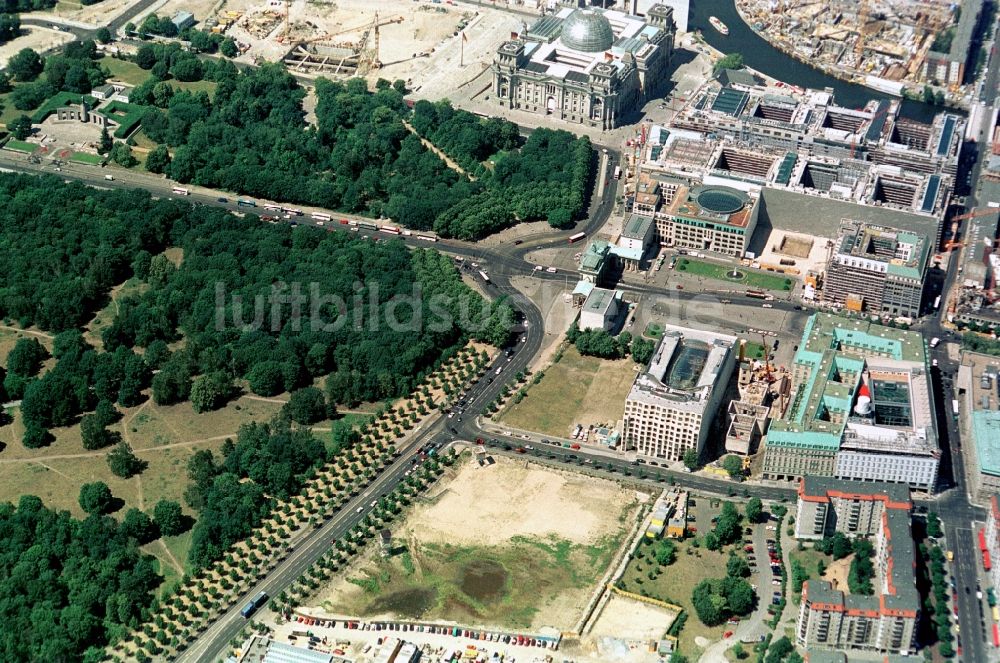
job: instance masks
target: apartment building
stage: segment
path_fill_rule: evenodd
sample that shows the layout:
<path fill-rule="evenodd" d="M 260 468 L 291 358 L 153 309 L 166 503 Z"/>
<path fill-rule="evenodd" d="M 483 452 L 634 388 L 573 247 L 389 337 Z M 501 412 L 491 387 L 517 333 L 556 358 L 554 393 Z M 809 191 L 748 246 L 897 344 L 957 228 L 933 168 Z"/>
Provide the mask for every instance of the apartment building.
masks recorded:
<path fill-rule="evenodd" d="M 922 335 L 820 312 L 809 319 L 793 361 L 791 403 L 783 418 L 772 421 L 766 435 L 763 468 L 764 479 L 793 481 L 807 475 L 906 485 L 914 489 L 932 492 L 937 481 L 941 453 L 937 441 L 925 345 Z"/>
<path fill-rule="evenodd" d="M 803 587 L 796 633 L 797 643 L 803 647 L 834 650 L 848 653 L 859 651 L 906 655 L 914 651 L 921 610 L 920 596 L 915 586 L 915 547 L 910 526 L 911 503 L 908 488 L 899 485 L 850 481 L 807 476 L 800 481 L 797 507 L 796 538 L 817 540 L 835 532 L 871 539 L 875 552 L 873 563 L 875 569 L 874 592 L 871 596 L 852 594 L 826 580 L 810 579 Z"/>
<path fill-rule="evenodd" d="M 841 225 L 840 235 L 828 262 L 821 297 L 823 303 L 842 307 L 853 312 L 915 318 L 920 315 L 926 274 L 931 252 L 931 244 L 928 238 L 914 233 L 857 221 L 844 219 Z"/>
<path fill-rule="evenodd" d="M 648 369 L 636 377 L 625 404 L 623 438 L 627 447 L 635 448 L 640 455 L 671 461 L 680 460 L 687 449 L 695 449 L 700 455 L 727 388 L 735 363 L 734 336 L 667 325 Z"/>

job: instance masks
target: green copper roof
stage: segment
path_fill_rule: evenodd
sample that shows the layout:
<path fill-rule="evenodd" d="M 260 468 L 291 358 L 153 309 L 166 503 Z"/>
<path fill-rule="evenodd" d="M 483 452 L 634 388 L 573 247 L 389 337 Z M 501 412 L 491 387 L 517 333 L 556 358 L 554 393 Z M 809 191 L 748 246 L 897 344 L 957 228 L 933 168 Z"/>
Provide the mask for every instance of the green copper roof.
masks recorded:
<path fill-rule="evenodd" d="M 976 410 L 972 412 L 973 435 L 974 441 L 981 471 L 988 474 L 1000 475 L 1000 411 L 990 410 Z"/>

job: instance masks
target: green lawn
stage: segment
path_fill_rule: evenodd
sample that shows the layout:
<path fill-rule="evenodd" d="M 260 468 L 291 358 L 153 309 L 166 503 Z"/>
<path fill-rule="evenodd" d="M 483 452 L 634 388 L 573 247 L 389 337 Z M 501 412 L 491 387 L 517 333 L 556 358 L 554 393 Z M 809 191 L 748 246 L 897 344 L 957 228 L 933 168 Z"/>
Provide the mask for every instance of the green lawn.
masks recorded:
<path fill-rule="evenodd" d="M 740 278 L 734 278 L 728 275 L 734 269 L 732 265 L 713 263 L 687 258 L 682 258 L 678 261 L 677 269 L 684 273 L 727 282 L 744 285 L 748 287 L 782 291 L 789 290 L 794 282 L 791 278 L 739 266 L 735 268 L 740 274 Z"/>
<path fill-rule="evenodd" d="M 93 165 L 98 165 L 104 161 L 104 156 L 81 152 L 74 152 L 68 161 Z"/>
<path fill-rule="evenodd" d="M 661 338 L 664 330 L 662 324 L 654 322 L 649 322 L 644 331 L 644 336 L 656 340 Z"/>
<path fill-rule="evenodd" d="M 130 85 L 136 86 L 144 82 L 151 74 L 137 65 L 131 62 L 107 56 L 98 61 L 111 73 L 110 79 L 120 81 Z"/>
<path fill-rule="evenodd" d="M 136 147 L 153 150 L 158 144 L 147 136 L 141 128 L 131 137 L 135 143 Z"/>
<path fill-rule="evenodd" d="M 788 591 L 791 599 L 795 605 L 798 605 L 800 592 L 794 592 L 792 581 L 791 568 L 791 562 L 798 561 L 807 573 L 810 579 L 819 578 L 818 568 L 818 564 L 821 560 L 825 566 L 829 567 L 833 560 L 832 556 L 819 552 L 809 546 L 803 550 L 792 549 L 789 554 L 790 562 L 788 570 L 789 574 L 789 578 Z"/>
<path fill-rule="evenodd" d="M 635 378 L 634 362 L 629 359 L 609 360 L 583 356 L 571 345 L 565 351 L 561 360 L 545 369 L 544 376 L 539 383 L 530 386 L 525 397 L 520 403 L 512 405 L 502 417 L 504 423 L 519 429 L 568 438 L 576 424 L 584 425 L 613 424 L 623 416 L 625 399 Z M 503 376 L 508 380 L 514 376 Z"/>
<path fill-rule="evenodd" d="M 747 340 L 745 347 L 745 357 L 749 359 L 762 359 L 764 356 L 764 347 L 761 343 Z"/>
<path fill-rule="evenodd" d="M 217 83 L 213 81 L 201 80 L 203 81 L 186 82 L 171 80 L 170 83 L 175 90 L 182 90 L 194 93 L 201 91 L 207 92 L 210 98 L 214 96 L 214 93 L 217 87 Z"/>
<path fill-rule="evenodd" d="M 5 147 L 12 150 L 28 153 L 33 153 L 38 147 L 38 145 L 14 139 L 10 139 L 6 144 Z"/>
<path fill-rule="evenodd" d="M 3 108 L 0 112 L 0 127 L 5 129 L 7 124 L 18 118 L 23 112 L 15 108 L 10 100 L 10 93 L 6 93 L 4 94 L 0 94 L 0 108 Z"/>

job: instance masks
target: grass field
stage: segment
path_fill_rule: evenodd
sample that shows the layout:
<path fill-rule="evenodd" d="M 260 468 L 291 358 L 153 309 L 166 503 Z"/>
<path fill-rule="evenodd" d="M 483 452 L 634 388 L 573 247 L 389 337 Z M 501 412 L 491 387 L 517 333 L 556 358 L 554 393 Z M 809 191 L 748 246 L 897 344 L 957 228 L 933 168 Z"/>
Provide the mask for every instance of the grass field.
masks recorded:
<path fill-rule="evenodd" d="M 721 639 L 726 626 L 709 627 L 702 624 L 694 610 L 692 602 L 692 590 L 702 579 L 724 577 L 728 553 L 692 547 L 689 542 L 678 542 L 676 560 L 672 565 L 665 567 L 655 580 L 650 580 L 647 574 L 657 563 L 646 556 L 642 559 L 632 559 L 622 577 L 624 590 L 640 594 L 681 606 L 687 614 L 687 619 L 679 635 L 681 652 L 691 661 L 697 660 L 702 648 L 695 643 L 699 636 L 713 642 Z"/>
<path fill-rule="evenodd" d="M 747 340 L 745 347 L 745 356 L 750 359 L 762 359 L 764 356 L 764 347 L 761 343 L 749 340 Z"/>
<path fill-rule="evenodd" d="M 636 375 L 634 362 L 628 359 L 614 361 L 582 356 L 574 347 L 569 347 L 563 354 L 561 361 L 548 367 L 540 383 L 530 387 L 521 403 L 512 406 L 503 416 L 504 423 L 519 429 L 563 437 L 570 435 L 574 426 L 579 423 L 585 426 L 592 424 L 612 424 L 623 417 L 624 402 Z"/>
<path fill-rule="evenodd" d="M 136 86 L 144 82 L 151 74 L 134 63 L 107 56 L 100 60 L 100 64 L 104 65 L 109 70 L 112 79 Z M 177 90 L 184 90 L 193 92 L 206 91 L 211 98 L 218 84 L 212 81 L 202 81 L 186 82 L 174 80 L 169 80 L 170 85 Z"/>
<path fill-rule="evenodd" d="M 729 265 L 712 263 L 686 258 L 678 260 L 677 269 L 683 273 L 712 279 L 741 284 L 753 288 L 783 291 L 790 289 L 793 281 L 788 277 L 745 268 L 741 266 L 735 269 L 743 276 L 739 278 L 733 278 L 727 275 L 734 269 Z"/>
<path fill-rule="evenodd" d="M 147 136 L 142 129 L 141 129 L 132 136 L 132 138 L 138 148 L 153 149 L 158 144 Z"/>
<path fill-rule="evenodd" d="M 800 598 L 800 592 L 795 592 L 791 581 L 792 577 L 791 563 L 797 560 L 808 574 L 810 579 L 815 579 L 820 577 L 818 571 L 818 564 L 821 560 L 825 566 L 829 567 L 833 561 L 832 556 L 819 552 L 812 548 L 808 547 L 803 550 L 792 549 L 789 554 L 790 559 L 788 571 L 789 575 L 788 591 L 794 604 L 798 605 Z"/>
<path fill-rule="evenodd" d="M 94 165 L 98 165 L 104 161 L 105 157 L 98 155 L 82 152 L 74 152 L 68 161 Z"/>
<path fill-rule="evenodd" d="M 217 87 L 217 83 L 213 81 L 201 80 L 203 81 L 183 82 L 184 81 L 171 80 L 170 83 L 175 90 L 182 90 L 194 93 L 202 91 L 207 92 L 210 98 L 214 96 L 214 93 Z"/>
<path fill-rule="evenodd" d="M 99 64 L 105 67 L 110 73 L 110 79 L 123 82 L 132 86 L 136 86 L 144 82 L 151 74 L 137 65 L 131 62 L 114 58 L 109 56 L 105 56 L 99 60 Z"/>
<path fill-rule="evenodd" d="M 658 340 L 662 337 L 664 330 L 662 323 L 650 322 L 646 326 L 643 335 L 651 339 Z"/>
<path fill-rule="evenodd" d="M 38 145 L 14 139 L 10 139 L 4 146 L 9 149 L 30 154 L 34 152 L 38 147 Z"/>
<path fill-rule="evenodd" d="M 0 94 L 0 126 L 4 131 L 8 123 L 13 121 L 23 114 L 23 111 L 16 109 L 10 99 L 11 92 Z"/>
<path fill-rule="evenodd" d="M 389 560 L 375 559 L 348 576 L 348 582 L 358 585 L 364 592 L 355 593 L 353 602 L 323 605 L 328 611 L 363 615 L 376 615 L 389 610 L 404 617 L 482 623 L 513 628 L 530 628 L 537 612 L 540 600 L 570 590 L 586 590 L 593 586 L 611 559 L 619 541 L 610 539 L 598 545 L 586 546 L 555 538 L 544 539 L 516 537 L 507 546 L 463 546 L 444 543 L 427 543 L 407 549 L 402 548 Z"/>

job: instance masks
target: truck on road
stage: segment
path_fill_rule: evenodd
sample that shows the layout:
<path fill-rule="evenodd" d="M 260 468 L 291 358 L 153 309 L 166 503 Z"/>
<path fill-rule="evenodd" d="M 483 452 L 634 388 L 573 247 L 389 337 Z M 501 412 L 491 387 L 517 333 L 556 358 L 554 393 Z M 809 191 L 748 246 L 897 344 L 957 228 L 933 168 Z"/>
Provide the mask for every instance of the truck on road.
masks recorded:
<path fill-rule="evenodd" d="M 268 597 L 267 592 L 261 592 L 253 599 L 241 610 L 241 614 L 244 618 L 248 618 L 253 614 L 267 601 Z"/>

